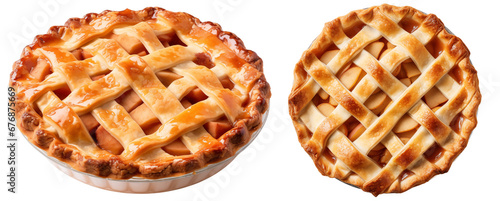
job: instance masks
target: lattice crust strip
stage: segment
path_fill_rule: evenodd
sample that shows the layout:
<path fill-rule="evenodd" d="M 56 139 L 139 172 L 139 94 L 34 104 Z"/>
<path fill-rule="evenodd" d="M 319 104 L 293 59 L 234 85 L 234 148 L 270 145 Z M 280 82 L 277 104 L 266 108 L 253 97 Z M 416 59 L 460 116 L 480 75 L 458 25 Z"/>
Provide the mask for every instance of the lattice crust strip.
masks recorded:
<path fill-rule="evenodd" d="M 202 125 L 223 118 L 233 125 L 238 124 L 237 129 L 230 132 L 241 136 L 242 140 L 248 139 L 248 130 L 258 126 L 258 118 L 247 121 L 248 125 L 241 125 L 241 116 L 244 109 L 249 111 L 266 109 L 269 96 L 269 88 L 259 68 L 236 55 L 234 48 L 243 51 L 236 54 L 249 54 L 247 59 L 255 59 L 252 51 L 243 50 L 241 42 L 228 45 L 214 34 L 220 28 L 213 24 L 208 23 L 204 28 L 216 28 L 210 32 L 194 25 L 186 27 L 178 22 L 201 23 L 187 19 L 188 15 L 158 10 L 154 12 L 166 12 L 161 15 L 156 15 L 154 20 L 142 21 L 136 18 L 144 13 L 135 13 L 124 25 L 120 18 L 105 25 L 105 29 L 99 26 L 82 26 L 83 34 L 63 38 L 67 43 L 58 43 L 33 49 L 32 54 L 38 61 L 42 61 L 51 68 L 47 76 L 38 83 L 19 85 L 20 92 L 49 125 L 41 125 L 45 129 L 54 133 L 62 142 L 79 150 L 81 155 L 99 158 L 109 154 L 96 145 L 90 132 L 85 128 L 103 129 L 117 141 L 124 149 L 119 156 L 121 160 L 147 164 L 160 164 L 158 171 L 165 171 L 159 162 L 192 157 L 197 153 L 212 149 L 230 151 L 233 147 L 223 148 L 232 142 L 220 141 L 209 133 Z M 179 138 L 191 153 L 190 155 L 172 155 L 161 149 Z M 206 99 L 186 105 L 182 100 L 195 89 L 206 95 Z M 201 55 L 213 55 L 209 60 L 215 65 L 211 68 L 193 62 Z M 135 97 L 133 105 L 121 105 L 116 100 L 125 94 L 129 97 Z M 162 124 L 151 134 L 147 135 L 143 127 L 157 121 Z M 199 159 L 224 156 L 211 156 L 209 152 L 194 157 L 195 163 L 205 163 Z M 159 37 L 178 38 L 182 45 L 170 44 Z M 160 76 L 175 76 L 171 83 L 166 84 L 157 77 Z M 61 96 L 52 91 L 62 90 L 66 85 L 69 89 L 67 96 Z M 250 93 L 264 93 L 259 95 L 262 102 L 253 103 L 259 97 L 249 97 Z M 155 171 L 153 165 L 139 171 Z M 85 55 L 84 59 L 74 53 L 79 52 Z M 186 168 L 193 166 L 192 162 L 186 162 Z M 231 35 L 227 40 L 240 40 Z M 95 119 L 90 127 L 87 119 Z M 218 31 L 222 35 L 231 33 Z M 229 84 L 235 87 L 225 88 Z"/>
<path fill-rule="evenodd" d="M 302 61 L 298 64 L 296 69 L 302 69 L 308 76 L 295 76 L 302 79 L 294 88 L 290 97 L 290 109 L 292 118 L 297 118 L 295 124 L 304 148 L 311 156 L 322 173 L 361 187 L 366 191 L 370 191 L 376 195 L 383 192 L 397 192 L 406 190 L 419 182 L 430 179 L 429 172 L 445 172 L 452 162 L 443 162 L 458 155 L 457 149 L 463 149 L 468 137 L 456 133 L 449 126 L 453 119 L 470 104 L 477 95 L 470 91 L 470 86 L 478 83 L 459 83 L 447 74 L 455 65 L 462 69 L 471 68 L 467 50 L 459 39 L 447 33 L 435 15 L 424 15 L 409 8 L 396 9 L 386 5 L 361 11 L 353 12 L 346 16 L 326 24 L 323 33 L 315 41 L 309 50 L 304 53 Z M 391 130 L 406 113 L 420 125 L 409 141 L 404 143 Z M 402 62 L 409 59 L 414 62 L 421 75 L 408 87 L 392 74 Z M 366 74 L 351 91 L 337 77 L 341 70 L 351 63 L 360 67 Z M 381 89 L 392 101 L 379 117 L 363 104 L 377 89 Z M 434 112 L 420 99 L 434 86 L 449 100 Z M 311 100 L 321 90 L 325 92 L 339 104 L 327 115 L 321 112 Z M 358 120 L 366 130 L 352 142 L 347 135 L 341 127 L 351 116 Z M 368 45 L 383 38 L 396 46 L 378 59 L 365 49 Z M 380 143 L 393 155 L 390 160 L 382 167 L 371 159 L 367 154 Z M 436 162 L 430 162 L 422 155 L 436 143 L 444 149 L 444 156 Z M 398 23 L 413 15 L 418 16 L 421 22 L 419 26 L 410 32 L 402 28 Z M 446 46 L 436 58 L 425 48 L 433 40 L 445 41 Z M 338 47 L 338 52 L 327 62 L 318 60 L 318 53 L 332 45 Z M 364 25 L 354 36 L 349 37 L 344 32 L 352 23 L 351 19 Z M 406 179 L 404 183 L 400 177 L 407 169 L 414 174 L 412 179 Z M 302 134 L 301 124 L 305 125 L 309 134 Z M 325 155 L 325 151 L 334 156 Z M 475 116 L 471 119 L 475 122 Z"/>

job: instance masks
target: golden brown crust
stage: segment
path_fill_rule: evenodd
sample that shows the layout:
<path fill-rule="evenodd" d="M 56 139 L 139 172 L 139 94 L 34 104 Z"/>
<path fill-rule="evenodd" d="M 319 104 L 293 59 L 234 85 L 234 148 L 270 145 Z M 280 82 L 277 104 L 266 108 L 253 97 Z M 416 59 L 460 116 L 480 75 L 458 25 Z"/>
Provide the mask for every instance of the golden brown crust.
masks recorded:
<path fill-rule="evenodd" d="M 298 136 L 299 141 L 304 149 L 311 157 L 322 174 L 359 187 L 364 190 L 374 194 L 403 192 L 417 185 L 427 182 L 435 175 L 447 172 L 453 161 L 464 149 L 471 133 L 477 124 L 476 114 L 481 98 L 479 90 L 477 74 L 469 59 L 469 50 L 459 38 L 447 32 L 442 22 L 434 14 L 425 14 L 411 7 L 398 7 L 385 4 L 361 10 L 353 11 L 326 24 L 322 32 L 304 53 L 295 67 L 293 88 L 289 97 L 289 111 Z M 449 113 L 454 118 L 455 114 L 464 117 L 457 135 L 449 134 L 449 127 L 430 114 L 421 116 L 423 123 L 429 127 L 429 131 L 439 144 L 445 148 L 443 155 L 434 163 L 430 163 L 419 154 L 424 147 L 415 147 L 411 146 L 398 152 L 398 156 L 391 159 L 391 168 L 412 169 L 416 174 L 405 175 L 403 180 L 404 172 L 395 176 L 388 168 L 370 166 L 370 159 L 365 158 L 364 150 L 357 150 L 362 140 L 358 140 L 352 143 L 344 138 L 334 134 L 335 128 L 344 122 L 337 123 L 334 116 L 311 119 L 311 121 L 325 120 L 321 122 L 307 122 L 300 116 L 312 116 L 309 104 L 318 90 L 322 88 L 352 115 L 361 122 L 372 122 L 371 118 L 379 118 L 369 114 L 362 102 L 349 94 L 354 92 L 345 91 L 341 85 L 336 85 L 335 81 L 331 81 L 325 70 L 329 68 L 333 75 L 343 66 L 331 66 L 335 64 L 344 64 L 354 59 L 362 49 L 353 49 L 358 47 L 354 45 L 343 51 L 338 45 L 352 38 L 350 45 L 361 42 L 359 38 L 347 37 L 346 30 L 355 30 L 361 24 L 363 28 L 368 21 L 373 28 L 382 32 L 381 37 L 393 42 L 396 30 L 400 28 L 389 19 L 411 19 L 419 24 L 418 28 L 420 36 L 429 41 L 433 38 L 442 42 L 444 55 L 446 54 L 463 75 L 458 81 L 461 88 L 457 91 L 457 96 L 449 99 L 447 105 L 455 111 Z M 363 69 L 379 83 L 380 87 L 392 90 L 397 88 L 388 77 L 390 73 L 376 64 Z M 415 38 L 397 35 L 407 38 L 406 47 L 415 63 L 421 62 L 419 51 L 428 51 L 419 47 L 423 47 Z M 425 81 L 436 83 L 441 78 L 441 74 L 449 70 L 439 64 L 434 64 L 430 67 Z M 417 97 L 410 93 L 404 93 L 395 108 L 405 109 L 413 107 Z M 332 59 L 327 67 L 318 60 L 325 52 L 332 49 L 341 49 L 337 56 Z M 387 130 L 387 125 L 377 124 L 369 127 L 370 132 L 378 133 Z M 334 162 L 327 160 L 324 151 L 327 147 L 334 152 L 338 149 Z M 364 172 L 362 168 L 376 168 L 379 173 Z M 384 58 L 385 64 L 392 64 L 390 58 Z M 317 126 L 317 131 L 310 131 L 310 125 Z M 422 115 L 431 110 L 423 108 Z M 367 93 L 361 89 L 355 93 Z M 381 118 L 390 116 L 381 114 Z M 318 136 L 323 136 L 320 141 Z M 344 164 L 339 164 L 340 159 Z M 394 53 L 393 57 L 399 56 Z"/>
<path fill-rule="evenodd" d="M 187 157 L 174 160 L 143 162 L 128 161 L 107 152 L 101 153 L 95 158 L 83 154 L 80 149 L 64 143 L 36 111 L 37 109 L 28 100 L 30 95 L 18 94 L 16 98 L 16 117 L 20 131 L 28 138 L 31 143 L 46 151 L 49 155 L 67 163 L 78 170 L 100 176 L 119 179 L 125 179 L 137 176 L 148 178 L 159 178 L 178 175 L 194 171 L 198 169 L 232 156 L 238 149 L 248 142 L 253 132 L 262 126 L 262 115 L 267 111 L 271 94 L 270 87 L 263 74 L 262 60 L 255 52 L 246 49 L 242 41 L 231 32 L 223 31 L 219 25 L 211 22 L 202 22 L 198 19 L 186 13 L 175 13 L 156 7 L 151 7 L 136 11 L 128 10 L 118 11 L 111 11 L 107 10 L 99 14 L 90 13 L 81 18 L 72 18 L 67 21 L 64 26 L 57 26 L 51 27 L 47 34 L 36 36 L 34 42 L 25 48 L 20 59 L 14 63 L 10 81 L 10 85 L 17 89 L 29 79 L 30 70 L 37 64 L 37 60 L 33 53 L 36 49 L 55 45 L 59 46 L 69 40 L 79 40 L 65 49 L 72 50 L 96 38 L 106 35 L 116 27 L 124 25 L 131 25 L 156 18 L 159 15 L 186 19 L 198 27 L 207 31 L 216 36 L 232 51 L 239 57 L 260 73 L 249 93 L 249 99 L 244 107 L 248 114 L 238 118 L 234 123 L 234 127 L 221 136 L 218 140 L 222 142 L 222 146 L 215 146 L 201 150 Z"/>

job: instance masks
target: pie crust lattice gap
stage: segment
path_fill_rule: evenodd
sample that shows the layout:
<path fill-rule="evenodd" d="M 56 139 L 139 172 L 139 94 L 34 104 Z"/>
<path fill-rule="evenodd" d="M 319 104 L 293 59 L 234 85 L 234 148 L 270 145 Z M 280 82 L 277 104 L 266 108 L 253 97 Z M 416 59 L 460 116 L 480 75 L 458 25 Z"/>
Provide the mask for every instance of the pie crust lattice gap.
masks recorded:
<path fill-rule="evenodd" d="M 79 170 L 105 177 L 126 178 L 137 176 L 156 178 L 186 173 L 233 155 L 239 147 L 247 142 L 252 134 L 262 123 L 262 115 L 267 109 L 271 90 L 262 73 L 262 60 L 252 51 L 246 50 L 241 40 L 231 33 L 222 31 L 219 25 L 209 22 L 201 22 L 189 14 L 171 12 L 158 8 L 147 8 L 139 11 L 106 11 L 100 14 L 89 14 L 82 18 L 70 19 L 65 26 L 51 28 L 48 34 L 38 36 L 33 44 L 25 48 L 22 59 L 14 64 L 14 70 L 11 76 L 11 85 L 18 88 L 17 117 L 21 131 L 36 145 L 46 150 L 48 154 L 66 162 Z"/>
<path fill-rule="evenodd" d="M 399 7 L 383 5 L 353 12 L 325 24 L 323 31 L 303 55 L 301 61 L 296 65 L 294 86 L 289 98 L 289 109 L 301 144 L 314 161 L 319 171 L 323 174 L 357 186 L 375 195 L 388 192 L 403 192 L 414 186 L 427 181 L 436 174 L 443 173 L 448 170 L 452 162 L 465 147 L 471 132 L 476 125 L 476 112 L 481 98 L 476 72 L 469 59 L 469 51 L 460 39 L 446 31 L 441 21 L 433 14 L 424 14 L 410 7 Z"/>

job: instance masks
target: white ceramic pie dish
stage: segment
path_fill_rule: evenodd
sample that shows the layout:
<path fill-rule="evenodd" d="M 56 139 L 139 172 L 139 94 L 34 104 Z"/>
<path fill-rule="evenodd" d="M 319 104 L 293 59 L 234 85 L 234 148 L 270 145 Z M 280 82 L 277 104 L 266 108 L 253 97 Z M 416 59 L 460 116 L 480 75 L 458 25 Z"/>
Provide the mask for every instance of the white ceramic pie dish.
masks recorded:
<path fill-rule="evenodd" d="M 98 177 L 94 175 L 76 170 L 67 164 L 53 157 L 47 155 L 45 151 L 34 145 L 33 146 L 43 155 L 59 170 L 73 178 L 86 184 L 99 188 L 112 191 L 127 193 L 156 193 L 174 190 L 195 184 L 208 178 L 220 171 L 234 160 L 236 156 L 240 153 L 247 147 L 248 147 L 260 132 L 264 125 L 268 115 L 268 111 L 266 111 L 262 118 L 262 126 L 252 134 L 250 141 L 239 149 L 234 155 L 219 162 L 210 164 L 193 172 L 179 176 L 162 178 L 158 179 L 133 178 L 126 180 L 122 180 Z"/>

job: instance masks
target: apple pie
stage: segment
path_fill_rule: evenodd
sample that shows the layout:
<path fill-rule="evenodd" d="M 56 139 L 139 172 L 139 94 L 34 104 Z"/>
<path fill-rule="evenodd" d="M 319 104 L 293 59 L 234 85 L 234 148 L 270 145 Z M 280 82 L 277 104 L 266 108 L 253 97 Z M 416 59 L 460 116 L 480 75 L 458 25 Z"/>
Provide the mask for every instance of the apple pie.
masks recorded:
<path fill-rule="evenodd" d="M 478 85 L 477 73 L 469 59 L 469 51 L 460 38 L 450 33 L 434 14 L 425 14 L 411 7 L 399 7 L 388 5 L 382 5 L 351 12 L 330 22 L 326 23 L 321 33 L 303 54 L 294 71 L 294 83 L 289 99 L 289 111 L 302 146 L 313 160 L 317 168 L 322 174 L 356 186 L 375 195 L 386 193 L 403 192 L 430 179 L 435 175 L 447 172 L 453 161 L 467 145 L 470 134 L 477 124 L 476 115 L 481 96 Z"/>
<path fill-rule="evenodd" d="M 44 150 L 49 155 L 72 166 L 76 170 L 107 178 L 122 179 L 137 177 L 154 179 L 182 175 L 196 170 L 234 155 L 237 150 L 247 143 L 256 130 L 262 126 L 263 115 L 267 110 L 271 94 L 269 85 L 264 77 L 261 58 L 254 52 L 246 49 L 242 41 L 232 33 L 223 31 L 219 25 L 211 22 L 203 22 L 187 13 L 167 11 L 161 8 L 146 8 L 142 10 L 105 11 L 99 14 L 91 13 L 81 18 L 70 18 L 64 26 L 53 26 L 47 34 L 37 36 L 32 44 L 25 47 L 21 57 L 13 66 L 10 83 L 16 90 L 16 117 L 19 128 L 31 143 Z"/>

